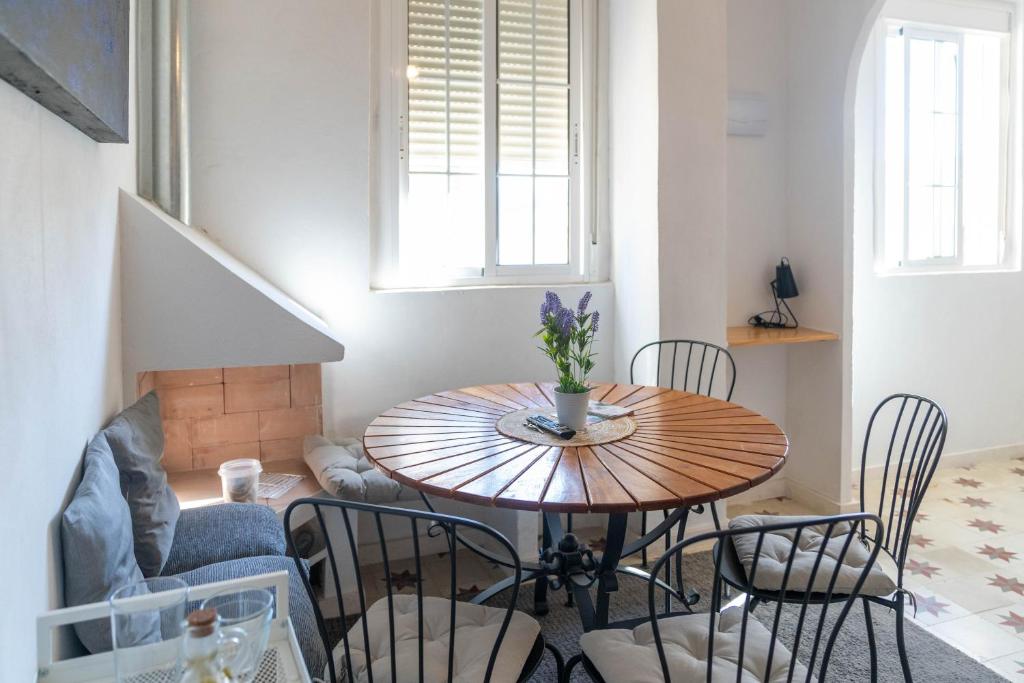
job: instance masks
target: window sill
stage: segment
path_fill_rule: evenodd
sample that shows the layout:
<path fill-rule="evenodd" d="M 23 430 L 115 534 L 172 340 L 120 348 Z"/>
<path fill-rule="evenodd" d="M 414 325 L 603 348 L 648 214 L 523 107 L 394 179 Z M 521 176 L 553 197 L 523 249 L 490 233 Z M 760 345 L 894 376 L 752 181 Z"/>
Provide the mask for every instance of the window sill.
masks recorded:
<path fill-rule="evenodd" d="M 543 290 L 555 288 L 571 288 L 602 287 L 611 285 L 611 281 L 606 279 L 598 281 L 587 281 L 577 280 L 560 282 L 558 281 L 542 283 L 495 283 L 463 284 L 447 286 L 399 287 L 371 287 L 369 291 L 373 294 L 387 295 L 392 294 L 416 294 L 481 291 L 495 290 L 499 291 L 520 290 Z"/>
<path fill-rule="evenodd" d="M 936 266 L 934 267 L 879 270 L 872 271 L 874 275 L 879 278 L 922 276 L 978 275 L 1009 273 L 1021 273 L 1021 266 L 994 266 L 960 267 Z"/>

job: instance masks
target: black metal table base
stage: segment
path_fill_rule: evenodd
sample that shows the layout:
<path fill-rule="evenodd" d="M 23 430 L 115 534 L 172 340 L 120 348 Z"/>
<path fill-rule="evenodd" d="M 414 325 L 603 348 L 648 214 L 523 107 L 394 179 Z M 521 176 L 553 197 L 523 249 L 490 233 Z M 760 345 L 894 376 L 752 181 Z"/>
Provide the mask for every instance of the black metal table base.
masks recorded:
<path fill-rule="evenodd" d="M 537 564 L 523 563 L 520 584 L 534 581 L 534 614 L 541 617 L 549 612 L 548 591 L 566 589 L 568 605 L 577 607 L 585 631 L 608 627 L 610 594 L 618 591 L 618 573 L 646 581 L 650 581 L 650 574 L 636 567 L 619 565 L 622 559 L 639 552 L 667 534 L 678 525 L 677 540 L 681 540 L 690 508 L 677 508 L 652 530 L 629 544 L 625 543 L 629 513 L 610 513 L 603 552 L 598 557 L 572 533 L 564 531 L 560 513 L 543 512 L 542 546 Z M 689 611 L 700 599 L 694 591 L 684 592 L 681 564 L 677 563 L 675 570 L 676 587 L 672 586 L 671 570 L 667 565 L 664 579 L 655 581 L 664 592 L 665 612 L 671 612 L 673 598 Z M 473 604 L 483 604 L 514 585 L 515 577 L 508 577 L 487 588 L 472 599 Z M 504 566 L 509 564 L 483 547 L 456 533 L 456 540 L 467 549 L 488 560 Z M 432 536 L 445 532 L 441 527 L 433 527 L 427 532 Z M 421 497 L 428 509 L 434 510 L 429 498 L 421 492 Z M 596 603 L 591 597 L 590 588 L 597 583 Z M 699 513 L 703 508 L 699 506 L 694 510 Z M 670 543 L 666 537 L 666 550 Z"/>
<path fill-rule="evenodd" d="M 611 594 L 618 591 L 619 573 L 647 581 L 651 575 L 636 567 L 619 565 L 622 559 L 639 551 L 671 531 L 677 523 L 682 530 L 689 510 L 680 507 L 649 533 L 627 545 L 625 541 L 628 517 L 626 513 L 609 514 L 604 550 L 598 556 L 572 533 L 564 531 L 560 513 L 543 513 L 542 547 L 538 564 L 523 564 L 522 582 L 534 581 L 534 613 L 540 617 L 549 611 L 549 590 L 566 590 L 568 605 L 577 607 L 585 631 L 608 627 Z M 665 595 L 666 611 L 670 608 L 673 598 L 688 609 L 700 599 L 696 593 L 683 593 L 681 568 L 677 568 L 675 588 L 669 575 L 657 582 Z M 472 603 L 482 604 L 512 586 L 514 579 L 510 577 L 493 585 L 473 598 Z M 596 599 L 592 598 L 591 587 L 596 583 Z"/>

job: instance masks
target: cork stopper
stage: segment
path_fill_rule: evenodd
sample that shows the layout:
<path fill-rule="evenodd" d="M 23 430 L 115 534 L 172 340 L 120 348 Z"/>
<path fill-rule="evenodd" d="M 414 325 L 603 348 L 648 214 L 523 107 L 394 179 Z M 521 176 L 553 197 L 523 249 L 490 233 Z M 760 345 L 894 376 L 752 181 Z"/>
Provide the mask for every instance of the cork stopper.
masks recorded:
<path fill-rule="evenodd" d="M 218 617 L 216 610 L 212 608 L 207 608 L 194 611 L 189 614 L 186 620 L 188 625 L 194 636 L 199 637 L 204 637 L 213 633 Z"/>

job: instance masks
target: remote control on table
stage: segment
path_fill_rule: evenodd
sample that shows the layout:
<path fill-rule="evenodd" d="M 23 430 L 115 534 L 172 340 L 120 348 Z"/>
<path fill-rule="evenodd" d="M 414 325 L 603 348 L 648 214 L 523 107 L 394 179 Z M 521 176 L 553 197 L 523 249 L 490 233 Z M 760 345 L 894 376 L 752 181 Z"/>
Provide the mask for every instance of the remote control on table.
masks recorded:
<path fill-rule="evenodd" d="M 530 424 L 546 432 L 567 440 L 572 438 L 576 435 L 576 431 L 547 417 L 542 415 L 535 415 L 527 417 L 526 421 Z"/>

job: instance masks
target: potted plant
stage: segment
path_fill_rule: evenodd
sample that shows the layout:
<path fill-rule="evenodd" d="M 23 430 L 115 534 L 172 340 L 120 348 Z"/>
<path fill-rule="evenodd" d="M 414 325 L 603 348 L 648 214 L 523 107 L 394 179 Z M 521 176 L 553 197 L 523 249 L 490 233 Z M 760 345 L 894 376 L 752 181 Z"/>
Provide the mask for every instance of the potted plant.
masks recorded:
<path fill-rule="evenodd" d="M 580 298 L 575 311 L 564 307 L 557 294 L 547 290 L 540 312 L 542 328 L 534 335 L 541 338 L 543 345 L 539 348 L 554 362 L 558 375 L 558 385 L 555 390 L 555 404 L 559 422 L 577 431 L 585 427 L 591 388 L 587 384 L 587 379 L 594 366 L 593 342 L 599 325 L 599 312 L 586 312 L 592 295 L 589 290 Z"/>

